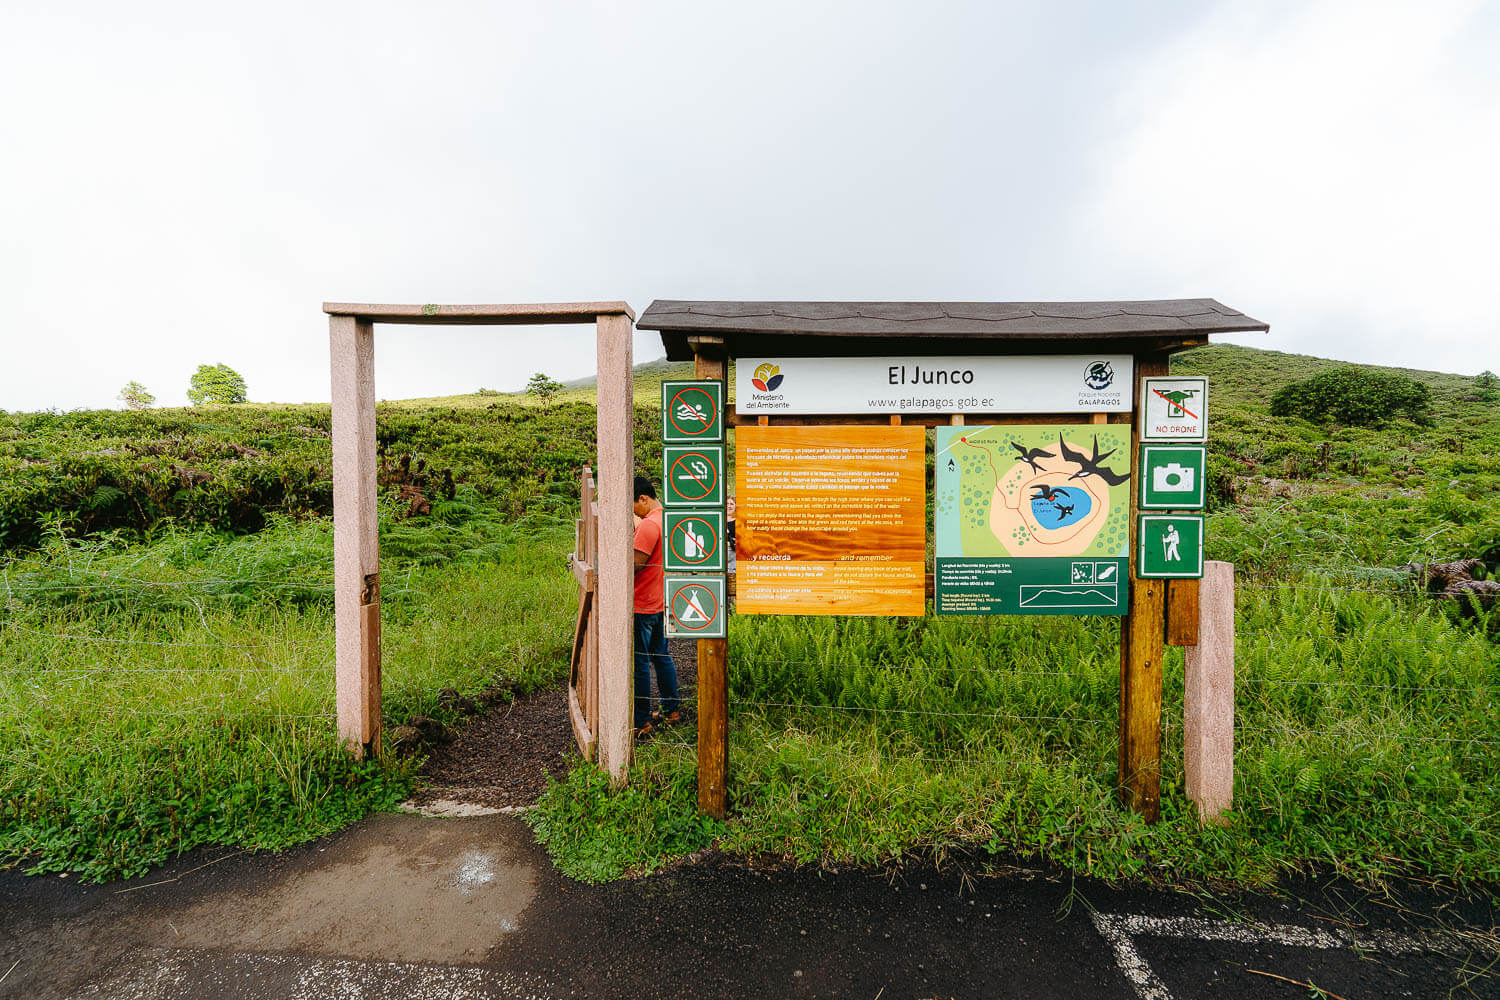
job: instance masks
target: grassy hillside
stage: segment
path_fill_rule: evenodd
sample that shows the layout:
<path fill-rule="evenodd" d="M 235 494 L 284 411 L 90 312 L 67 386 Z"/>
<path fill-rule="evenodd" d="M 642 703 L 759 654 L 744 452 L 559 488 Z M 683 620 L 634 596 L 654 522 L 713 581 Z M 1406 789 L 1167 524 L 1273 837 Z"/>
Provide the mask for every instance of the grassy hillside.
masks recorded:
<path fill-rule="evenodd" d="M 806 860 L 871 862 L 956 842 L 1033 855 L 1094 875 L 1262 882 L 1317 863 L 1360 875 L 1412 869 L 1451 878 L 1500 878 L 1500 707 L 1500 653 L 1492 631 L 1423 596 L 1396 567 L 1409 561 L 1500 553 L 1500 408 L 1460 376 L 1414 372 L 1434 393 L 1434 423 L 1351 429 L 1268 415 L 1275 389 L 1336 363 L 1227 345 L 1182 354 L 1173 368 L 1211 378 L 1210 444 L 1215 485 L 1208 553 L 1237 563 L 1240 581 L 1238 808 L 1229 827 L 1200 831 L 1184 809 L 1180 778 L 1181 654 L 1167 659 L 1166 822 L 1149 830 L 1113 803 L 1117 672 L 1114 622 L 1091 619 L 832 619 L 736 617 L 730 627 L 736 817 L 726 825 L 692 819 L 692 733 L 642 745 L 628 792 L 610 795 L 586 768 L 552 791 L 536 817 L 540 834 L 567 870 L 591 878 L 642 869 L 703 846 Z M 0 861 L 104 877 L 137 871 L 200 843 L 274 847 L 318 835 L 399 800 L 414 779 L 410 757 L 356 765 L 338 749 L 332 725 L 329 407 L 248 405 L 144 412 L 0 413 Z M 555 683 L 566 673 L 575 591 L 562 558 L 571 542 L 578 469 L 594 456 L 593 388 L 580 383 L 551 403 L 490 393 L 378 406 L 386 721 L 392 727 L 419 715 L 454 723 L 464 698 Z M 645 471 L 658 464 L 658 383 L 690 369 L 656 362 L 637 371 L 636 462 Z"/>

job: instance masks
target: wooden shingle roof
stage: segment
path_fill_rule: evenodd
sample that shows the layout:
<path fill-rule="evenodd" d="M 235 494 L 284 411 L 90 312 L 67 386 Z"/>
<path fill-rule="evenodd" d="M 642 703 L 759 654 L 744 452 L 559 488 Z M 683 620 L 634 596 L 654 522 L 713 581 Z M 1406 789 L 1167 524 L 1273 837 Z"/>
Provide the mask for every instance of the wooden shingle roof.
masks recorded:
<path fill-rule="evenodd" d="M 638 320 L 637 327 L 660 331 L 669 360 L 688 360 L 694 352 L 688 338 L 721 338 L 729 357 L 759 355 L 811 356 L 844 353 L 909 352 L 1022 353 L 1056 348 L 1064 340 L 1069 350 L 1108 346 L 1114 350 L 1169 351 L 1206 343 L 1209 333 L 1265 332 L 1269 325 L 1211 299 L 1084 302 L 772 302 L 655 300 Z"/>

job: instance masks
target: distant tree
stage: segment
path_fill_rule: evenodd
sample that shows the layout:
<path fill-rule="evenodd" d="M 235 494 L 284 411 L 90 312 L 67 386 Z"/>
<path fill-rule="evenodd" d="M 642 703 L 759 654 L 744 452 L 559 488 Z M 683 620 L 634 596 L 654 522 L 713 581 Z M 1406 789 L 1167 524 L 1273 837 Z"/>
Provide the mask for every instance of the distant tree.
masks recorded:
<path fill-rule="evenodd" d="M 247 401 L 247 387 L 243 377 L 225 364 L 215 365 L 201 364 L 191 379 L 187 396 L 194 405 L 238 403 Z"/>
<path fill-rule="evenodd" d="M 549 401 L 560 391 L 564 388 L 563 384 L 542 373 L 538 372 L 532 376 L 526 387 L 527 393 L 539 397 L 544 403 Z"/>
<path fill-rule="evenodd" d="M 1397 372 L 1347 366 L 1286 385 L 1272 396 L 1269 409 L 1274 416 L 1295 416 L 1318 422 L 1326 422 L 1354 426 L 1378 426 L 1395 417 L 1405 417 L 1421 424 L 1431 423 L 1431 392 L 1427 385 Z"/>
<path fill-rule="evenodd" d="M 139 410 L 150 408 L 155 403 L 155 396 L 148 391 L 144 385 L 132 380 L 128 382 L 120 391 L 117 398 L 126 404 L 130 409 Z"/>
<path fill-rule="evenodd" d="M 1487 370 L 1480 373 L 1475 379 L 1475 386 L 1480 389 L 1489 390 L 1500 388 L 1500 377 L 1491 371 Z"/>

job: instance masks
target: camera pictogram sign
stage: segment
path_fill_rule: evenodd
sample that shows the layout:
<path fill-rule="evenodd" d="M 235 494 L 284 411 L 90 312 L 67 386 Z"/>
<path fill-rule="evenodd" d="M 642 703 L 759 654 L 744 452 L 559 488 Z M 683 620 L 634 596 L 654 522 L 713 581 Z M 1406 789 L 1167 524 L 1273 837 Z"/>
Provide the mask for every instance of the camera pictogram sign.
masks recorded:
<path fill-rule="evenodd" d="M 664 482 L 663 501 L 665 507 L 722 507 L 725 501 L 724 478 L 724 448 L 722 444 L 710 445 L 666 445 L 663 449 Z"/>
<path fill-rule="evenodd" d="M 1202 446 L 1166 445 L 1141 445 L 1139 507 L 1144 510 L 1202 510 L 1205 504 L 1206 447 Z"/>
<path fill-rule="evenodd" d="M 664 554 L 664 570 L 668 572 L 721 572 L 725 571 L 724 523 L 725 515 L 723 510 L 674 510 L 664 512 L 663 526 L 666 539 Z"/>
<path fill-rule="evenodd" d="M 701 442 L 705 443 L 722 441 L 724 436 L 723 411 L 723 382 L 716 380 L 696 380 L 692 381 L 663 381 L 662 386 L 662 438 L 664 443 Z"/>
<path fill-rule="evenodd" d="M 723 638 L 727 637 L 725 610 L 725 578 L 721 576 L 684 577 L 666 576 L 665 580 L 666 634 L 671 637 Z"/>

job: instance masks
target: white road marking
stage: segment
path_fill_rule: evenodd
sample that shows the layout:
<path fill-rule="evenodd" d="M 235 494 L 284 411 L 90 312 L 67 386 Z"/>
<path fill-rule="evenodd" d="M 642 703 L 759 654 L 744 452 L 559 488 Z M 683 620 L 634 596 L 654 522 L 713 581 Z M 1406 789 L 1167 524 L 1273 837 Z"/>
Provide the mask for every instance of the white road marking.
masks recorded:
<path fill-rule="evenodd" d="M 1276 944 L 1288 947 L 1331 950 L 1335 949 L 1402 954 L 1433 952 L 1449 955 L 1477 951 L 1500 955 L 1500 936 L 1468 931 L 1433 931 L 1417 933 L 1310 928 L 1284 924 L 1214 921 L 1189 917 L 1154 917 L 1138 914 L 1106 914 L 1094 912 L 1090 916 L 1101 935 L 1114 949 L 1117 964 L 1142 1000 L 1172 1000 L 1172 995 L 1138 951 L 1132 939 L 1137 936 L 1167 937 L 1246 944 Z"/>
<path fill-rule="evenodd" d="M 425 816 L 449 818 L 503 814 L 508 815 L 520 815 L 529 811 L 532 806 L 512 806 L 490 807 L 455 799 L 436 799 L 424 805 L 418 805 L 412 800 L 407 800 L 398 807 L 401 811 Z M 465 789 L 454 789 L 461 792 Z M 486 791 L 481 788 L 476 791 Z"/>
<path fill-rule="evenodd" d="M 237 954 L 164 948 L 144 950 L 127 960 L 122 971 L 75 994 L 76 1000 L 103 998 L 127 1000 L 172 1000 L 186 996 L 254 996 L 274 983 L 269 992 L 285 1000 L 358 1000 L 375 997 L 399 997 L 403 1000 L 548 1000 L 560 994 L 539 977 L 466 966 L 443 966 L 308 958 L 282 954 Z"/>

